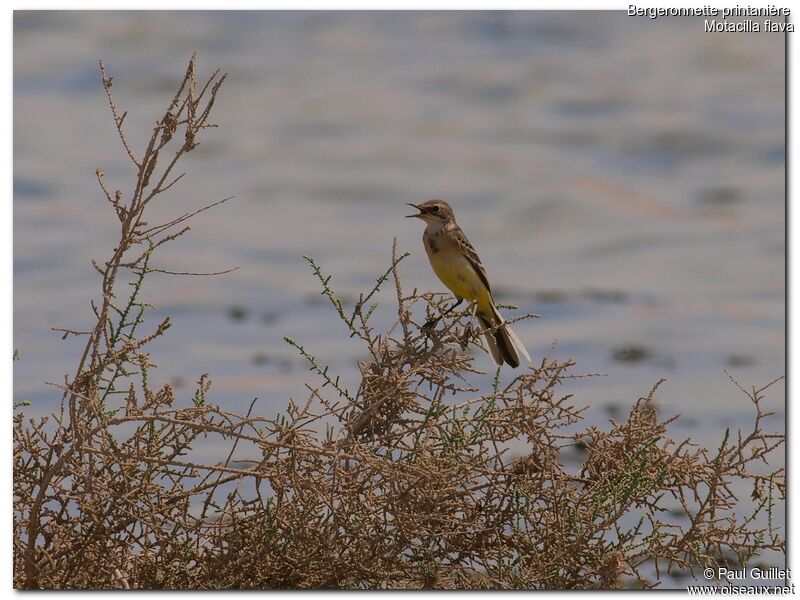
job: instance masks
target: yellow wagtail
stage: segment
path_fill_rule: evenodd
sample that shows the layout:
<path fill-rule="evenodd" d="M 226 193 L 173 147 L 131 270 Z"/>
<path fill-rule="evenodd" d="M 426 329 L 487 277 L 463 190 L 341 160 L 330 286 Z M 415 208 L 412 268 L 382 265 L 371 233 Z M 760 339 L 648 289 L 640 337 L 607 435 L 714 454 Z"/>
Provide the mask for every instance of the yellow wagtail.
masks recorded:
<path fill-rule="evenodd" d="M 483 335 L 495 363 L 500 366 L 505 362 L 515 369 L 520 363 L 520 352 L 530 363 L 530 357 L 524 346 L 499 313 L 492 297 L 490 286 L 485 270 L 477 254 L 461 228 L 457 223 L 451 206 L 443 200 L 435 199 L 419 204 L 408 204 L 419 210 L 418 214 L 407 216 L 419 218 L 428 223 L 422 238 L 424 246 L 434 272 L 456 297 L 457 302 L 443 313 L 448 314 L 465 299 L 475 303 L 474 312 L 484 330 Z"/>

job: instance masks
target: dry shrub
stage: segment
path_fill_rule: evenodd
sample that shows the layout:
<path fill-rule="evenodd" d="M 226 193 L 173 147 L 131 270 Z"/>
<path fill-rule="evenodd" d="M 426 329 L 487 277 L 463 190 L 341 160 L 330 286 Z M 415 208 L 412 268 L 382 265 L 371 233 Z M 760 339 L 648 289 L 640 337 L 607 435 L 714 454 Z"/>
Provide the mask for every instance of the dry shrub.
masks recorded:
<path fill-rule="evenodd" d="M 765 431 L 762 401 L 767 388 L 744 390 L 755 408 L 752 431 L 727 433 L 716 451 L 671 439 L 652 402 L 657 386 L 637 402 L 626 419 L 605 430 L 581 427 L 583 412 L 561 386 L 575 376 L 572 363 L 548 356 L 501 387 L 498 372 L 488 393 L 469 382 L 481 379 L 469 347 L 478 346 L 479 333 L 468 326 L 470 312 L 452 313 L 435 328 L 420 326 L 415 317 L 440 315 L 444 296 L 402 291 L 395 248 L 389 270 L 347 311 L 316 262 L 307 258 L 346 332 L 363 343 L 359 389 L 349 390 L 303 346 L 288 337 L 320 378 L 303 407 L 290 403 L 285 414 L 269 417 L 236 414 L 209 403 L 210 379 L 202 375 L 193 398 L 177 399 L 169 386 L 153 390 L 146 375 L 153 365 L 144 347 L 168 330 L 168 320 L 142 334 L 147 304 L 139 298 L 143 279 L 155 269 L 149 262 L 159 246 L 185 232 L 190 213 L 158 226 L 148 226 L 143 219 L 148 203 L 175 183 L 170 172 L 183 154 L 196 147 L 223 79 L 216 73 L 198 90 L 193 58 L 176 94 L 156 126 L 140 159 L 128 145 L 105 71 L 103 81 L 121 140 L 138 174 L 129 201 L 108 190 L 98 169 L 99 184 L 121 221 L 120 241 L 109 262 L 94 265 L 101 277 L 101 295 L 94 307 L 97 324 L 89 331 L 62 330 L 65 335 L 85 335 L 88 343 L 72 377 L 64 380 L 60 412 L 36 421 L 17 412 L 14 422 L 14 581 L 17 588 L 602 588 L 658 586 L 666 573 L 689 572 L 709 566 L 743 564 L 762 550 L 785 551 L 771 515 L 784 500 L 784 471 L 768 464 L 785 435 Z M 388 332 L 376 332 L 370 323 L 379 289 L 393 283 L 398 315 Z M 224 440 L 231 449 L 214 462 L 192 458 L 199 446 Z M 576 448 L 583 449 L 575 468 L 564 456 Z M 169 146 L 173 150 L 161 171 L 158 161 Z M 745 485 L 753 497 L 740 497 Z"/>

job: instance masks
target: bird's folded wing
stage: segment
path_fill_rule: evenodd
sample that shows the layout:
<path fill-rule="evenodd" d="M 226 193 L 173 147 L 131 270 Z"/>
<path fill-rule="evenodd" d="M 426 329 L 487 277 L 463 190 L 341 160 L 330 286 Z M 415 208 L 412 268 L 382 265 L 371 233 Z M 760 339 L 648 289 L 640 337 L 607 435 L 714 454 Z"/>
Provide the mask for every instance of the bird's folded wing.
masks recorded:
<path fill-rule="evenodd" d="M 459 228 L 454 231 L 455 239 L 461 251 L 478 274 L 482 282 L 486 287 L 491 295 L 491 288 L 484 268 L 475 250 L 462 230 Z"/>

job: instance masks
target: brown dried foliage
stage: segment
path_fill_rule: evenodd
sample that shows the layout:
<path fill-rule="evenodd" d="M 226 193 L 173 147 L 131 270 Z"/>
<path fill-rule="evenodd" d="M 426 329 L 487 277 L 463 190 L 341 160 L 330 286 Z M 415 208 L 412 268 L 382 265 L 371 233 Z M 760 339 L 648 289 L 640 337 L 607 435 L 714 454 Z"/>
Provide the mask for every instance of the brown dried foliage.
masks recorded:
<path fill-rule="evenodd" d="M 101 277 L 101 293 L 91 331 L 62 330 L 65 335 L 86 335 L 88 341 L 72 378 L 64 380 L 61 412 L 37 421 L 16 413 L 14 424 L 14 575 L 17 588 L 602 588 L 658 586 L 667 573 L 745 561 L 763 550 L 785 551 L 771 515 L 784 501 L 784 471 L 768 465 L 785 440 L 782 433 L 765 431 L 762 401 L 767 388 L 744 390 L 755 412 L 752 431 L 728 433 L 715 451 L 671 439 L 652 402 L 657 386 L 635 404 L 627 418 L 605 430 L 581 427 L 583 412 L 560 387 L 574 376 L 572 363 L 546 357 L 502 387 L 497 373 L 491 390 L 483 393 L 469 381 L 481 380 L 468 346 L 478 346 L 478 332 L 467 326 L 470 311 L 450 314 L 437 329 L 421 327 L 413 315 L 424 311 L 428 318 L 441 312 L 442 296 L 402 291 L 395 249 L 390 267 L 349 312 L 312 258 L 308 260 L 349 336 L 360 339 L 367 357 L 359 363 L 361 384 L 352 392 L 300 344 L 289 338 L 320 378 L 303 407 L 289 402 L 286 414 L 270 417 L 234 414 L 208 402 L 209 379 L 203 374 L 193 398 L 177 400 L 171 388 L 151 389 L 147 375 L 152 365 L 144 346 L 167 331 L 168 320 L 146 335 L 139 332 L 147 306 L 138 297 L 155 249 L 183 233 L 191 213 L 152 227 L 142 218 L 149 203 L 181 177 L 167 183 L 178 160 L 197 145 L 224 77 L 215 73 L 198 92 L 193 58 L 174 98 L 155 127 L 141 159 L 128 144 L 105 70 L 102 80 L 122 143 L 138 175 L 129 201 L 123 204 L 121 192 L 109 192 L 98 169 L 99 185 L 121 221 L 120 241 L 109 262 L 95 266 Z M 385 283 L 393 281 L 398 314 L 390 330 L 378 333 L 370 326 L 377 294 Z M 226 442 L 231 449 L 214 461 L 194 457 L 199 446 L 217 447 Z M 165 168 L 158 170 L 167 146 L 177 140 Z M 572 467 L 565 456 L 578 445 L 582 450 Z M 132 286 L 123 288 L 122 270 L 132 274 Z M 753 497 L 740 496 L 746 485 Z"/>

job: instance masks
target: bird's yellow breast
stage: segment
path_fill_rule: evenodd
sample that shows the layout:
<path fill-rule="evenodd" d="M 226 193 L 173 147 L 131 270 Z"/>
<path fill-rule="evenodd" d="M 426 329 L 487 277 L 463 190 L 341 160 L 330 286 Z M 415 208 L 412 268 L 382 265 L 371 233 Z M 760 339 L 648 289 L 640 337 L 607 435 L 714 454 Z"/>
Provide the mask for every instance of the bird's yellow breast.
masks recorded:
<path fill-rule="evenodd" d="M 424 245 L 432 267 L 437 276 L 457 298 L 462 298 L 468 301 L 477 301 L 480 310 L 487 309 L 491 303 L 491 294 L 472 265 L 460 250 L 457 244 L 451 241 L 444 235 L 425 234 L 424 239 Z"/>

